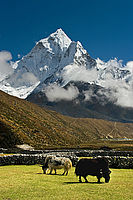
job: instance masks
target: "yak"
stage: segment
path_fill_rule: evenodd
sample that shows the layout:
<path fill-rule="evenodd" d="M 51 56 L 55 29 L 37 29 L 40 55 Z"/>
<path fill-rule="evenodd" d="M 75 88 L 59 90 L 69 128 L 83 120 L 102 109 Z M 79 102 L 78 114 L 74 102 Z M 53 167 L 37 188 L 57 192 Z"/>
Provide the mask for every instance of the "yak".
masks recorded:
<path fill-rule="evenodd" d="M 52 174 L 53 169 L 55 172 L 56 175 L 56 170 L 59 169 L 64 169 L 64 171 L 62 175 L 66 175 L 65 174 L 67 175 L 69 170 L 71 169 L 72 165 L 72 163 L 70 159 L 65 157 L 48 156 L 47 156 L 45 160 L 44 165 L 42 167 L 43 172 L 45 175 L 48 168 L 50 170 L 50 174 Z"/>
<path fill-rule="evenodd" d="M 111 171 L 109 170 L 108 161 L 106 158 L 98 158 L 90 159 L 84 158 L 79 160 L 76 166 L 75 171 L 76 176 L 79 176 L 79 182 L 82 182 L 81 179 L 82 176 L 85 180 L 85 182 L 89 182 L 88 181 L 86 177 L 89 175 L 94 176 L 96 176 L 98 180 L 98 183 L 100 183 L 100 179 L 103 177 L 105 178 L 105 182 L 108 183 L 110 179 L 110 175 Z"/>

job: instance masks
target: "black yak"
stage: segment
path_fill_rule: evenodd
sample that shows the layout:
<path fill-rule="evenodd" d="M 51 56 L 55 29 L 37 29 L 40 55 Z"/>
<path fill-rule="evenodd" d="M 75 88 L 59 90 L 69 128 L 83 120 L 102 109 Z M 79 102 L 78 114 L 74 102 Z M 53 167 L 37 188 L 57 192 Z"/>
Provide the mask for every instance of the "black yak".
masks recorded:
<path fill-rule="evenodd" d="M 104 158 L 99 158 L 91 159 L 83 158 L 85 159 L 80 159 L 77 164 L 75 169 L 75 173 L 78 177 L 79 175 L 79 182 L 82 182 L 81 179 L 82 176 L 85 180 L 85 182 L 89 182 L 88 181 L 86 177 L 89 175 L 94 176 L 96 176 L 98 180 L 98 183 L 100 183 L 100 179 L 103 177 L 105 178 L 105 182 L 108 183 L 110 179 L 110 175 L 111 171 L 109 169 L 108 164 L 108 160 Z"/>

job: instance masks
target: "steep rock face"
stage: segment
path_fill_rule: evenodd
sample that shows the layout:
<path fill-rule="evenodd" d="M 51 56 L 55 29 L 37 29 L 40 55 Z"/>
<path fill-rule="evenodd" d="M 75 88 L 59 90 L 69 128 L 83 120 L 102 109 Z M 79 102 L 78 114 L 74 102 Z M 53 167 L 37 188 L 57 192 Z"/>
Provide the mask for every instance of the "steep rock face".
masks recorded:
<path fill-rule="evenodd" d="M 97 68 L 99 71 L 99 72 L 97 81 L 100 85 L 102 80 L 106 81 L 108 79 L 120 80 L 124 80 L 127 81 L 128 77 L 132 75 L 133 75 L 130 70 L 126 67 L 123 67 L 121 61 L 119 61 L 115 58 L 114 60 L 110 60 L 107 62 L 106 63 L 104 62 L 99 59 L 96 60 L 97 64 Z"/>
<path fill-rule="evenodd" d="M 71 64 L 76 64 L 80 66 L 85 66 L 87 70 L 88 69 L 89 69 L 96 66 L 96 61 L 90 57 L 86 50 L 83 47 L 79 41 L 77 42 L 71 42 L 71 43 L 64 55 L 64 58 L 62 60 L 61 65 L 64 66 Z"/>

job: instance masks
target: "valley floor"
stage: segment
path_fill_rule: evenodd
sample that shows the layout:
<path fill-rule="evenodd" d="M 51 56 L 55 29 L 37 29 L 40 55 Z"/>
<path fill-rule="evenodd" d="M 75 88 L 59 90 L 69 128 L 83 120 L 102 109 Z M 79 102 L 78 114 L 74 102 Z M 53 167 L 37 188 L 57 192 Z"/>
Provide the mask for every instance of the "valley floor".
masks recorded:
<path fill-rule="evenodd" d="M 107 200 L 111 199 L 116 200 L 133 200 L 133 194 L 132 190 L 133 186 L 133 169 L 111 169 L 112 173 L 111 174 L 111 179 L 109 183 L 105 183 L 103 178 L 101 181 L 101 184 L 97 184 L 97 180 L 96 177 L 87 176 L 89 183 L 79 183 L 77 178 L 74 173 L 75 168 L 73 167 L 69 172 L 68 176 L 61 176 L 62 171 L 58 170 L 56 175 L 46 175 L 42 174 L 42 171 L 39 165 L 28 166 L 24 165 L 20 165 L 18 166 L 4 166 L 0 167 L 0 199 L 3 200 L 7 199 L 14 200 L 31 200 L 29 199 L 36 200 L 61 200 L 59 199 L 66 200 L 96 200 Z"/>

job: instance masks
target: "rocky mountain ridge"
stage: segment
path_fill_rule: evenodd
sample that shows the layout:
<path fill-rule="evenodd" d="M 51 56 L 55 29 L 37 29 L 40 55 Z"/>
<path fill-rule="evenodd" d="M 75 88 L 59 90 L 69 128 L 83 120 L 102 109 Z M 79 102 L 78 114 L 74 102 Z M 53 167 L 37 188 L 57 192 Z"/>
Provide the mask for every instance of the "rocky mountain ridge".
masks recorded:
<path fill-rule="evenodd" d="M 99 59 L 93 59 L 83 47 L 79 41 L 75 42 L 70 39 L 63 31 L 62 29 L 58 29 L 55 33 L 53 33 L 48 37 L 37 42 L 34 48 L 28 54 L 18 61 L 12 64 L 13 72 L 1 80 L 0 85 L 0 90 L 23 99 L 27 99 L 35 103 L 41 100 L 37 99 L 38 95 L 43 102 L 43 106 L 50 104 L 58 105 L 61 101 L 65 102 L 64 107 L 69 103 L 73 102 L 80 105 L 80 110 L 84 110 L 85 114 L 81 115 L 78 112 L 78 117 L 85 117 L 83 116 L 91 117 L 90 115 L 86 114 L 88 109 L 88 104 L 90 105 L 89 110 L 94 113 L 99 113 L 97 108 L 100 102 L 100 106 L 105 105 L 104 107 L 101 107 L 100 115 L 106 111 L 105 119 L 117 120 L 117 117 L 108 116 L 109 110 L 109 105 L 114 105 L 116 108 L 119 107 L 119 113 L 124 108 L 125 112 L 124 117 L 118 117 L 118 121 L 125 121 L 132 122 L 133 105 L 132 101 L 133 95 L 133 62 L 128 62 L 124 67 L 121 61 L 114 59 L 105 62 Z M 77 82 L 82 85 L 82 92 L 77 86 Z M 50 108 L 61 112 L 61 109 L 57 109 L 52 107 Z M 91 86 L 84 90 L 86 84 Z M 92 115 L 97 118 L 97 114 Z M 71 113 L 74 118 L 76 116 Z M 68 114 L 66 109 L 65 113 Z M 46 98 L 42 98 L 44 95 Z M 94 102 L 92 106 L 92 101 Z"/>
<path fill-rule="evenodd" d="M 35 46 L 30 53 L 25 56 L 20 60 L 11 65 L 15 69 L 13 74 L 3 80 L 0 84 L 0 89 L 8 93 L 21 98 L 25 98 L 40 84 L 44 82 L 49 78 L 49 83 L 55 82 L 60 78 L 64 78 L 62 72 L 65 69 L 68 74 L 70 69 L 72 73 L 77 72 L 75 68 L 77 67 L 77 70 L 83 70 L 89 73 L 93 72 L 91 70 L 95 73 L 95 77 L 89 77 L 84 81 L 89 83 L 93 82 L 104 87 L 106 85 L 102 82 L 106 81 L 108 75 L 112 77 L 117 80 L 120 79 L 124 80 L 129 81 L 133 75 L 131 71 L 127 67 L 123 67 L 121 63 L 117 59 L 111 60 L 106 63 L 99 59 L 95 59 L 91 58 L 87 51 L 83 48 L 82 44 L 78 41 L 78 42 L 71 41 L 71 39 L 64 33 L 62 29 L 58 29 L 55 33 L 53 33 L 48 37 L 37 42 Z M 50 80 L 50 77 L 54 77 L 55 78 Z M 68 83 L 69 80 L 64 80 Z M 74 79 L 71 77 L 71 81 Z"/>

